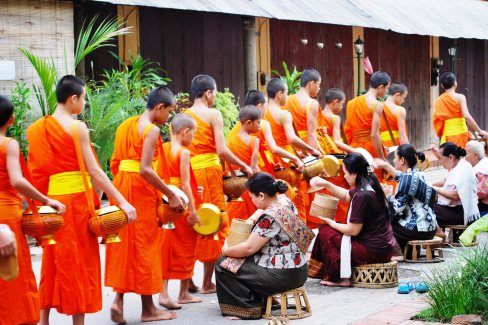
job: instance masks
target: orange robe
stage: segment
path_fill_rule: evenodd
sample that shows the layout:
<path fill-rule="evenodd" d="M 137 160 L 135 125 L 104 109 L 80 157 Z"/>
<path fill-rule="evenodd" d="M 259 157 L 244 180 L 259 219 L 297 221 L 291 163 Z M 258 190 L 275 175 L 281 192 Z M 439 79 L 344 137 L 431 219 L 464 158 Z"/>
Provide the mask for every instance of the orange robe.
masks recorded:
<path fill-rule="evenodd" d="M 276 122 L 270 112 L 271 111 L 267 111 L 265 118 L 270 124 L 271 129 L 272 133 L 277 145 L 290 153 L 295 154 L 293 147 L 289 143 L 287 139 L 285 131 L 280 121 Z M 305 193 L 308 185 L 304 182 L 299 182 L 297 186 L 298 190 L 293 201 L 299 213 L 300 218 L 306 222 L 307 211 L 307 207 L 306 203 L 308 199 L 308 195 Z M 279 157 L 275 157 L 275 161 L 279 162 L 280 165 L 285 168 L 290 168 L 290 165 L 284 161 Z"/>
<path fill-rule="evenodd" d="M 132 171 L 123 167 L 124 161 L 135 161 L 140 162 L 142 154 L 142 149 L 145 136 L 153 124 L 147 127 L 141 136 L 138 130 L 139 115 L 127 119 L 117 128 L 114 145 L 114 150 L 110 164 L 111 171 L 114 175 L 113 184 L 119 191 L 136 210 L 137 214 L 137 220 L 123 228 L 118 235 L 123 240 L 119 243 L 106 245 L 106 252 L 105 285 L 113 288 L 115 292 L 120 293 L 132 292 L 142 295 L 152 295 L 160 292 L 162 275 L 161 262 L 160 231 L 156 214 L 158 198 L 162 195 L 140 175 L 137 170 Z M 156 146 L 153 161 L 157 161 L 159 154 L 159 150 Z"/>
<path fill-rule="evenodd" d="M 338 208 L 335 218 L 336 221 L 342 223 L 347 223 L 347 212 L 350 204 L 343 201 L 339 201 Z M 336 177 L 328 178 L 329 181 L 336 185 L 349 190 L 349 186 L 346 180 L 345 180 L 343 171 L 341 166 L 340 170 L 340 174 Z M 323 118 L 320 126 L 326 127 L 329 133 L 332 134 L 334 127 L 334 121 L 337 116 L 328 117 L 323 113 Z M 338 149 L 337 150 L 330 147 L 328 149 L 328 153 L 343 154 L 344 152 Z M 324 193 L 329 194 L 328 192 L 324 190 Z M 334 137 L 330 137 L 332 142 Z"/>
<path fill-rule="evenodd" d="M 197 124 L 197 128 L 192 143 L 188 148 L 191 154 L 191 162 L 197 183 L 204 188 L 202 202 L 215 204 L 222 211 L 226 211 L 226 205 L 223 190 L 223 171 L 217 156 L 216 146 L 212 126 L 201 119 L 189 109 L 184 112 L 194 118 Z M 197 259 L 202 262 L 215 262 L 219 256 L 229 231 L 229 224 L 218 232 L 218 240 L 214 240 L 214 236 L 198 236 L 196 255 Z M 227 218 L 226 213 L 221 216 Z"/>
<path fill-rule="evenodd" d="M 10 184 L 6 163 L 6 146 L 11 139 L 6 137 L 0 146 L 0 224 L 7 224 L 15 234 L 16 240 L 19 271 L 17 278 L 8 282 L 0 279 L 0 324 L 13 325 L 21 323 L 35 323 L 39 322 L 40 312 L 40 303 L 36 280 L 32 267 L 29 247 L 25 236 L 21 229 L 22 207 L 22 201 L 17 192 Z"/>
<path fill-rule="evenodd" d="M 440 143 L 449 142 L 453 142 L 458 146 L 464 148 L 469 140 L 469 134 L 465 119 L 464 118 L 462 113 L 460 104 L 452 97 L 448 94 L 444 93 L 435 101 L 434 106 L 433 124 L 437 135 L 441 139 Z"/>
<path fill-rule="evenodd" d="M 229 218 L 229 223 L 231 223 L 233 218 L 243 219 L 247 220 L 257 209 L 253 203 L 250 196 L 247 190 L 241 196 L 242 202 L 235 201 L 227 203 L 227 210 Z M 233 152 L 235 156 L 249 166 L 251 164 L 252 154 L 255 146 L 256 136 L 251 136 L 250 144 L 245 143 L 238 134 L 233 137 L 229 137 L 228 148 Z M 236 166 L 231 166 L 234 170 L 239 168 Z"/>
<path fill-rule="evenodd" d="M 79 167 L 73 139 L 51 115 L 38 120 L 27 129 L 27 137 L 29 144 L 29 167 L 33 185 L 52 198 L 61 202 L 66 205 L 66 211 L 64 215 L 64 225 L 55 235 L 56 244 L 47 246 L 43 248 L 40 290 L 41 309 L 55 308 L 61 313 L 70 315 L 84 313 L 93 313 L 102 309 L 101 271 L 97 236 L 88 229 L 88 222 L 92 215 L 88 205 L 84 187 L 78 189 L 63 187 L 64 194 L 52 195 L 48 193 L 54 185 L 54 180 L 50 183 L 50 177 L 61 173 L 79 171 Z M 99 205 L 98 200 L 95 205 Z"/>
<path fill-rule="evenodd" d="M 162 234 L 161 248 L 162 260 L 163 279 L 167 280 L 172 279 L 176 279 L 180 280 L 192 278 L 196 257 L 195 253 L 197 242 L 197 234 L 192 227 L 187 224 L 187 216 L 179 218 L 175 223 L 175 229 L 163 229 Z M 176 157 L 171 150 L 171 143 L 169 142 L 163 145 L 166 163 L 167 163 L 170 176 L 171 184 L 176 186 L 181 187 L 181 173 L 180 156 L 181 150 L 177 152 Z"/>
<path fill-rule="evenodd" d="M 385 147 L 393 147 L 394 145 L 389 131 L 388 126 L 385 120 L 385 116 L 388 121 L 394 138 L 398 147 L 400 144 L 400 138 L 398 126 L 398 115 L 400 111 L 398 110 L 396 114 L 393 113 L 390 108 L 383 102 L 385 114 L 381 116 L 380 125 L 380 134 L 382 142 Z"/>

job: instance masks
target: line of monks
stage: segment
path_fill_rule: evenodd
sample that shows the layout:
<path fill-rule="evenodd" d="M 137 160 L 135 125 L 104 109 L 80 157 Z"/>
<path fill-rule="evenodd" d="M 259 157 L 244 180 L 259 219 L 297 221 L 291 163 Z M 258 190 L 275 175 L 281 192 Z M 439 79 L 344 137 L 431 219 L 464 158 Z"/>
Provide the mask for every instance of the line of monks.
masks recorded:
<path fill-rule="evenodd" d="M 194 105 L 171 120 L 171 142 L 162 144 L 159 125 L 165 124 L 176 106 L 173 93 L 167 87 L 158 87 L 149 94 L 146 110 L 140 116 L 130 117 L 117 128 L 110 167 L 114 180 L 110 181 L 99 166 L 86 125 L 71 118 L 84 110 L 86 94 L 84 82 L 75 76 L 64 76 L 56 86 L 57 107 L 53 115 L 40 118 L 27 129 L 27 137 L 29 144 L 28 163 L 29 175 L 21 172 L 19 147 L 16 141 L 5 136 L 7 129 L 13 123 L 12 104 L 4 97 L 0 97 L 0 223 L 8 225 L 15 234 L 19 260 L 19 276 L 11 281 L 0 280 L 0 324 L 38 323 L 49 324 L 49 310 L 54 307 L 61 313 L 73 316 L 73 324 L 84 324 L 84 314 L 102 310 L 101 269 L 97 237 L 88 229 L 88 221 L 92 214 L 86 203 L 86 192 L 74 142 L 79 142 L 92 188 L 103 191 L 127 215 L 129 223 L 119 234 L 123 242 L 106 245 L 105 285 L 113 288 L 116 295 L 110 310 L 112 321 L 123 324 L 124 293 L 133 292 L 141 296 L 142 321 L 173 319 L 177 314 L 156 308 L 151 295 L 160 293 L 158 303 L 170 310 L 181 308 L 183 304 L 202 302 L 189 292 L 197 289 L 191 281 L 196 260 L 203 262 L 204 274 L 201 293 L 212 293 L 216 291 L 212 279 L 214 266 L 229 231 L 230 219 L 249 217 L 256 209 L 245 192 L 240 202 L 226 202 L 223 190 L 223 161 L 234 170 L 239 169 L 249 176 L 260 169 L 273 173 L 280 168 L 296 168 L 299 172 L 304 169 L 303 157 L 353 152 L 357 148 L 365 148 L 374 157 L 385 159 L 385 148 L 409 142 L 406 125 L 406 110 L 402 106 L 408 93 L 406 85 L 391 82 L 390 76 L 382 71 L 372 75 L 369 89 L 365 94 L 348 101 L 344 126 L 339 115 L 345 103 L 345 94 L 338 88 L 329 89 L 325 96 L 326 105 L 323 109 L 315 98 L 320 91 L 321 77 L 316 69 L 307 69 L 302 73 L 299 93 L 288 96 L 286 83 L 279 79 L 269 80 L 267 87 L 267 98 L 257 90 L 248 92 L 237 123 L 225 139 L 221 112 L 213 108 L 217 89 L 216 81 L 208 75 L 197 75 L 190 84 Z M 20 226 L 22 211 L 20 194 L 43 205 L 50 205 L 63 214 L 64 227 L 54 236 L 58 244 L 44 247 L 39 292 L 32 269 L 28 246 Z M 470 137 L 465 123 L 485 138 L 488 134 L 479 127 L 469 113 L 464 96 L 455 92 L 456 86 L 455 75 L 447 73 L 440 78 L 446 92 L 435 102 L 434 127 L 441 141 L 451 141 L 463 147 Z M 191 227 L 200 222 L 196 197 L 201 201 L 214 204 L 222 211 L 227 211 L 217 237 L 198 235 Z M 181 188 L 189 199 L 187 217 L 176 220 L 174 230 L 161 230 L 156 219 L 156 208 L 162 194 L 166 195 L 171 208 L 181 212 L 185 207 L 184 199 L 169 188 L 164 179 Z M 317 227 L 318 220 L 308 215 L 313 194 L 307 194 L 308 182 L 300 181 L 293 200 L 301 217 L 312 227 Z M 167 294 L 168 280 L 180 280 L 180 293 L 175 301 Z M 346 222 L 346 205 L 340 205 L 336 217 L 337 222 Z M 331 178 L 336 185 L 348 187 L 341 175 Z M 387 101 L 379 101 L 388 91 Z"/>

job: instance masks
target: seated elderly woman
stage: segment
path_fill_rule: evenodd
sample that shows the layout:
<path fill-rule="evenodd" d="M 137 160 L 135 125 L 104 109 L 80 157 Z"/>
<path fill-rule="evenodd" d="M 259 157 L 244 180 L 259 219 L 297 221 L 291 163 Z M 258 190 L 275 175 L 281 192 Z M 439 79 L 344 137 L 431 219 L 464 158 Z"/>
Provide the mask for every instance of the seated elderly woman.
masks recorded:
<path fill-rule="evenodd" d="M 478 207 L 481 216 L 482 215 L 488 214 L 488 159 L 485 155 L 485 149 L 483 145 L 478 141 L 472 140 L 467 143 L 466 148 L 466 155 L 465 159 L 474 167 L 473 170 L 477 179 L 477 185 Z"/>
<path fill-rule="evenodd" d="M 386 190 L 385 194 L 393 207 L 394 215 L 392 222 L 393 233 L 402 251 L 405 249 L 406 243 L 410 240 L 428 240 L 433 238 L 436 232 L 437 227 L 436 216 L 432 209 L 435 202 L 436 193 L 431 187 L 426 184 L 423 173 L 416 167 L 418 160 L 422 161 L 426 159 L 423 153 L 417 152 L 411 144 L 402 144 L 396 150 L 393 162 L 395 167 L 384 161 L 379 159 L 375 159 L 376 166 L 387 171 L 399 184 L 396 189 L 395 195 L 391 195 L 391 191 Z"/>
<path fill-rule="evenodd" d="M 448 174 L 445 179 L 434 183 L 433 188 L 438 192 L 438 201 L 434 208 L 438 223 L 441 227 L 445 225 L 466 225 L 471 223 L 478 219 L 480 215 L 478 208 L 478 200 L 476 192 L 477 186 L 476 176 L 473 171 L 473 166 L 465 159 L 466 151 L 462 148 L 451 142 L 445 142 L 439 148 L 441 165 L 448 170 Z"/>
<path fill-rule="evenodd" d="M 350 203 L 347 219 L 347 224 L 340 224 L 331 219 L 324 218 L 326 225 L 321 228 L 314 245 L 312 252 L 309 269 L 309 276 L 322 279 L 321 284 L 331 286 L 350 286 L 351 265 L 359 265 L 373 263 L 385 263 L 390 261 L 393 254 L 393 249 L 396 244 L 393 234 L 385 195 L 379 182 L 374 173 L 372 168 L 361 154 L 351 153 L 344 158 L 343 165 L 344 177 L 352 189 L 347 190 L 337 186 L 322 178 L 316 177 L 311 180 L 311 185 L 315 187 L 324 187 L 331 194 L 339 199 Z"/>
<path fill-rule="evenodd" d="M 307 279 L 308 265 L 305 254 L 313 238 L 314 234 L 300 218 L 294 205 L 286 196 L 277 194 L 286 192 L 288 186 L 282 181 L 276 180 L 269 174 L 262 171 L 250 177 L 246 184 L 251 198 L 256 207 L 263 210 L 262 214 L 257 218 L 249 238 L 243 243 L 230 247 L 225 244 L 221 256 L 217 261 L 215 268 L 217 295 L 222 314 L 230 318 L 253 319 L 261 318 L 264 299 L 269 295 L 286 291 L 297 288 L 303 285 Z"/>

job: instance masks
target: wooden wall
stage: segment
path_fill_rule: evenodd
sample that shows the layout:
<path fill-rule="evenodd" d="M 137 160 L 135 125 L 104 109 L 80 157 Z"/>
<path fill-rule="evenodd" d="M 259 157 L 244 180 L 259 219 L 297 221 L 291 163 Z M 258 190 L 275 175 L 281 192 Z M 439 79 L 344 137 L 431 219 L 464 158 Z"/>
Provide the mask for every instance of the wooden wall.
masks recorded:
<path fill-rule="evenodd" d="M 243 45 L 243 22 L 241 16 L 199 12 L 140 7 L 140 48 L 141 54 L 144 58 L 160 63 L 161 67 L 165 69 L 172 80 L 170 87 L 176 92 L 182 91 L 189 92 L 192 78 L 199 74 L 208 74 L 215 77 L 219 91 L 227 88 L 239 97 L 242 105 L 244 97 L 244 68 Z"/>
<path fill-rule="evenodd" d="M 471 114 L 481 128 L 485 130 L 488 128 L 488 114 L 486 110 L 488 107 L 488 40 L 464 39 L 457 39 L 456 42 L 457 49 L 455 63 L 455 72 L 458 84 L 457 91 L 466 95 L 469 110 Z M 440 38 L 440 55 L 444 62 L 440 70 L 440 74 L 450 70 L 450 59 L 447 48 L 452 44 L 452 39 Z M 443 93 L 442 86 L 440 92 Z"/>
<path fill-rule="evenodd" d="M 393 82 L 398 81 L 407 85 L 409 93 L 404 105 L 407 111 L 407 125 L 409 132 L 410 141 L 419 149 L 424 149 L 428 147 L 431 124 L 430 107 L 430 53 L 429 49 L 430 43 L 429 36 L 409 35 L 376 29 L 364 29 L 364 55 L 369 57 L 373 67 L 374 71 L 382 70 L 388 72 L 391 76 Z M 370 76 L 366 74 L 366 86 L 369 85 Z"/>
<path fill-rule="evenodd" d="M 54 0 L 1 0 L 0 5 L 0 60 L 14 61 L 16 70 L 16 80 L 12 81 L 0 81 L 0 94 L 8 94 L 15 87 L 15 81 L 21 81 L 31 84 L 41 84 L 33 67 L 16 48 L 27 48 L 36 55 L 45 58 L 52 57 L 61 75 L 66 73 L 66 64 L 70 73 L 72 73 L 74 47 L 73 24 L 73 2 Z M 65 64 L 65 53 L 68 60 Z M 36 101 L 32 98 L 34 106 Z"/>
<path fill-rule="evenodd" d="M 352 28 L 348 26 L 328 25 L 302 22 L 286 21 L 272 19 L 270 26 L 271 52 L 271 68 L 283 73 L 282 61 L 285 61 L 291 70 L 295 66 L 300 70 L 307 68 L 315 68 L 321 73 L 322 79 L 321 91 L 318 97 L 319 101 L 323 106 L 324 102 L 325 91 L 330 88 L 337 87 L 343 89 L 348 99 L 354 97 L 353 73 L 352 40 L 351 42 Z M 342 43 L 342 49 L 337 49 L 333 46 L 337 41 Z M 305 37 L 308 41 L 307 45 L 303 45 L 299 40 Z M 320 49 L 315 45 L 319 42 L 323 43 L 324 47 Z"/>

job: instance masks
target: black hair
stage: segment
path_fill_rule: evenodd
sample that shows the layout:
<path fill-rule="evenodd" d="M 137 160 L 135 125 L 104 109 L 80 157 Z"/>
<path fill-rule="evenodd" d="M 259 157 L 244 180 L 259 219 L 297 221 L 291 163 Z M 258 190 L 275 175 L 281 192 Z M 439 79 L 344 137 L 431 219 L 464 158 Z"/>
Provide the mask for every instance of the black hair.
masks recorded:
<path fill-rule="evenodd" d="M 440 145 L 439 149 L 443 149 L 442 154 L 443 156 L 448 157 L 450 156 L 448 155 L 452 155 L 458 159 L 459 159 L 466 156 L 466 150 L 462 148 L 451 142 L 446 142 L 441 145 Z"/>
<path fill-rule="evenodd" d="M 256 106 L 252 105 L 246 105 L 246 106 L 240 109 L 239 112 L 239 119 L 241 123 L 244 123 L 249 120 L 254 121 L 262 118 L 262 114 L 261 112 Z"/>
<path fill-rule="evenodd" d="M 179 113 L 174 116 L 171 122 L 171 133 L 175 135 L 182 130 L 187 128 L 190 129 L 196 129 L 197 125 L 196 122 L 193 117 L 188 114 L 183 113 Z"/>
<path fill-rule="evenodd" d="M 301 87 L 306 87 L 308 83 L 312 81 L 317 82 L 320 80 L 321 80 L 321 76 L 319 72 L 315 69 L 311 68 L 307 69 L 306 69 L 302 72 L 300 84 Z"/>
<path fill-rule="evenodd" d="M 372 88 L 376 89 L 382 85 L 386 87 L 391 81 L 391 78 L 387 72 L 380 71 L 376 71 L 371 77 L 369 86 Z"/>
<path fill-rule="evenodd" d="M 175 105 L 175 100 L 173 92 L 167 87 L 165 86 L 160 86 L 152 90 L 148 96 L 147 103 L 146 107 L 151 110 L 155 108 L 155 106 L 161 103 L 163 103 L 164 107 L 168 107 L 174 105 Z"/>
<path fill-rule="evenodd" d="M 216 89 L 216 82 L 214 78 L 208 75 L 201 74 L 194 77 L 191 83 L 191 93 L 193 98 L 201 98 L 207 90 L 212 90 L 212 91 Z"/>
<path fill-rule="evenodd" d="M 276 96 L 278 92 L 285 92 L 287 87 L 287 86 L 284 81 L 279 78 L 273 78 L 268 82 L 267 87 L 267 94 L 270 99 L 274 99 Z"/>
<path fill-rule="evenodd" d="M 335 100 L 341 101 L 342 100 L 345 98 L 345 94 L 344 93 L 341 89 L 337 88 L 330 88 L 326 93 L 325 98 L 325 102 L 328 104 L 334 101 Z"/>
<path fill-rule="evenodd" d="M 245 96 L 245 102 L 244 104 L 245 106 L 250 105 L 258 106 L 260 104 L 264 104 L 266 103 L 266 99 L 264 95 L 261 91 L 257 90 L 251 90 L 247 92 Z"/>
<path fill-rule="evenodd" d="M 449 89 L 453 87 L 456 81 L 456 77 L 454 73 L 450 72 L 445 72 L 441 75 L 440 80 L 440 82 L 443 88 L 445 89 Z"/>
<path fill-rule="evenodd" d="M 75 76 L 71 75 L 64 75 L 58 82 L 56 86 L 56 96 L 58 104 L 65 104 L 69 97 L 74 95 L 81 96 L 83 92 L 84 87 L 86 86 L 85 82 L 81 79 Z"/>
<path fill-rule="evenodd" d="M 283 194 L 288 190 L 288 186 L 285 182 L 281 180 L 277 180 L 270 174 L 266 172 L 258 172 L 249 178 L 245 185 L 248 190 L 255 195 L 259 195 L 259 193 L 264 193 L 271 197 L 279 193 Z"/>
<path fill-rule="evenodd" d="M 388 204 L 385 195 L 381 186 L 376 176 L 369 165 L 364 156 L 358 153 L 351 153 L 346 155 L 343 161 L 346 169 L 349 173 L 356 174 L 355 185 L 360 190 L 366 190 L 368 185 L 372 187 L 376 194 L 379 198 L 381 202 L 383 202 L 386 215 L 389 216 Z"/>
<path fill-rule="evenodd" d="M 390 95 L 401 94 L 401 95 L 405 94 L 408 90 L 407 86 L 405 84 L 401 83 L 392 83 L 388 89 L 389 96 Z"/>
<path fill-rule="evenodd" d="M 397 149 L 397 154 L 400 158 L 404 158 L 406 160 L 408 167 L 412 168 L 416 165 L 418 161 L 422 161 L 421 162 L 425 161 L 425 157 L 424 153 L 420 152 L 417 152 L 414 146 L 410 144 L 401 144 Z"/>
<path fill-rule="evenodd" d="M 14 109 L 13 105 L 9 99 L 7 97 L 0 95 L 0 127 L 3 127 L 8 121 L 13 114 Z"/>

